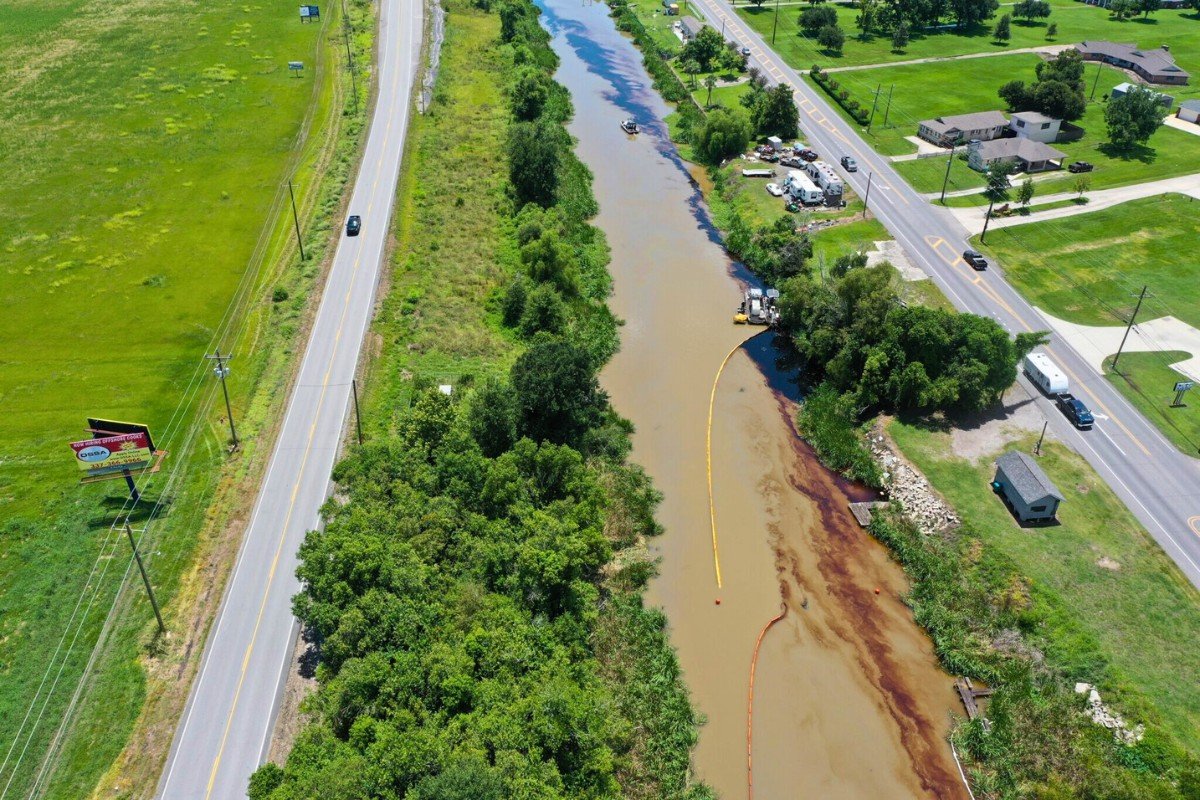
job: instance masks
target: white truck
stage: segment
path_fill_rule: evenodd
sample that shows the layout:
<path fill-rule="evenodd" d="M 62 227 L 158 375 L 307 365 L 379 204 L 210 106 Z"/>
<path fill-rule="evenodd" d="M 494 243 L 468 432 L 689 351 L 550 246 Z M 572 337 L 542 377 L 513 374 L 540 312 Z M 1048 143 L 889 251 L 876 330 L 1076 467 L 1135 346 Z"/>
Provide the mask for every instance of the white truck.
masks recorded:
<path fill-rule="evenodd" d="M 824 192 L 816 186 L 805 173 L 799 170 L 790 170 L 784 184 L 784 188 L 788 195 L 798 202 L 804 204 L 816 204 L 823 203 L 825 199 Z"/>
<path fill-rule="evenodd" d="M 1066 394 L 1069 388 L 1067 377 L 1051 359 L 1045 353 L 1030 353 L 1024 358 L 1023 369 L 1030 380 L 1046 394 L 1051 397 Z"/>
<path fill-rule="evenodd" d="M 844 188 L 844 184 L 842 180 L 828 163 L 821 160 L 815 160 L 806 164 L 805 168 L 809 176 L 823 191 L 827 202 L 832 205 L 840 203 Z"/>

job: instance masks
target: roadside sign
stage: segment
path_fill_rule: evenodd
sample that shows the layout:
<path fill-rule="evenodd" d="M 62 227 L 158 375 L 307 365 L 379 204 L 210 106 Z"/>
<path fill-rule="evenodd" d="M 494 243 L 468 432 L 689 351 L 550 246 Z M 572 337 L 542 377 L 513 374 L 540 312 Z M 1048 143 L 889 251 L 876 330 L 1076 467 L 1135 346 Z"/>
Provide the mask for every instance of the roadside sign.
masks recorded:
<path fill-rule="evenodd" d="M 97 418 L 87 418 L 87 429 L 96 437 L 102 437 L 136 433 L 144 433 L 149 443 L 149 448 L 153 453 L 156 449 L 149 428 L 144 424 Z"/>
<path fill-rule="evenodd" d="M 319 7 L 316 5 L 301 5 L 299 8 L 300 17 L 302 21 L 306 22 L 312 19 L 319 19 Z"/>
<path fill-rule="evenodd" d="M 305 67 L 302 61 L 288 61 L 288 70 L 298 73 Z"/>
<path fill-rule="evenodd" d="M 1190 381 L 1184 381 L 1182 382 L 1177 382 L 1174 387 L 1174 392 L 1184 392 L 1189 390 L 1194 387 L 1194 382 Z"/>
<path fill-rule="evenodd" d="M 1174 387 L 1175 397 L 1170 407 L 1184 407 L 1183 398 L 1185 394 L 1188 390 L 1192 389 L 1194 385 L 1194 381 L 1183 381 L 1175 383 Z"/>
<path fill-rule="evenodd" d="M 140 432 L 101 437 L 70 443 L 79 468 L 91 477 L 129 470 L 140 469 L 149 465 L 153 457 L 153 452 L 148 432 Z"/>

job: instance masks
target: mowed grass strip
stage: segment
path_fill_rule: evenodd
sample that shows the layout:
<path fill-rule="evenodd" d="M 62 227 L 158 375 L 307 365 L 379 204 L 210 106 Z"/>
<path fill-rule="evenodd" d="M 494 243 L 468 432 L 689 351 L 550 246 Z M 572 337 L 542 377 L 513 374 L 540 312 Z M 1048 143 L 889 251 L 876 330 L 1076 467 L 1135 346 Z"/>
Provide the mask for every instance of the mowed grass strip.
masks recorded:
<path fill-rule="evenodd" d="M 1030 302 L 1053 315 L 1075 323 L 1091 325 L 1122 325 L 1133 308 L 1141 286 L 1148 286 L 1151 294 L 1138 315 L 1141 322 L 1169 314 L 1200 328 L 1200 283 L 1197 279 L 1194 256 L 1200 249 L 1200 203 L 1187 196 L 1173 194 L 1136 200 L 1105 209 L 1069 217 L 995 229 L 989 233 L 986 248 L 1004 264 L 1007 277 Z"/>
<path fill-rule="evenodd" d="M 846 41 L 841 55 L 824 51 L 814 38 L 807 38 L 797 24 L 803 5 L 780 6 L 774 48 L 793 67 L 806 70 L 815 63 L 825 68 L 879 64 L 927 58 L 943 58 L 977 53 L 1002 54 L 1017 49 L 1069 44 L 1088 39 L 1104 39 L 1150 47 L 1169 44 L 1180 64 L 1194 75 L 1200 72 L 1200 28 L 1195 10 L 1160 10 L 1147 19 L 1117 21 L 1111 18 L 1107 10 L 1072 0 L 1050 0 L 1052 11 L 1050 18 L 1031 23 L 1015 19 L 1011 27 L 1012 37 L 1008 43 L 997 43 L 991 36 L 995 23 L 1002 14 L 1011 13 L 1012 8 L 1003 4 L 994 18 L 985 23 L 957 30 L 949 19 L 939 28 L 913 29 L 909 44 L 901 51 L 893 50 L 890 34 L 862 37 L 856 23 L 858 9 L 842 4 L 835 5 L 840 27 L 846 32 Z M 772 29 L 775 24 L 775 7 L 768 3 L 758 7 L 738 4 L 737 9 L 740 16 L 770 44 Z M 1046 40 L 1046 30 L 1050 23 L 1057 24 L 1058 32 L 1053 40 Z"/>
<path fill-rule="evenodd" d="M 1140 714 L 1153 714 L 1193 752 L 1200 750 L 1200 685 L 1192 677 L 1200 673 L 1200 651 L 1194 645 L 1200 633 L 1200 595 L 1098 476 L 1078 455 L 1056 442 L 1045 443 L 1039 463 L 1066 497 L 1059 511 L 1060 526 L 1021 529 L 991 488 L 994 455 L 974 462 L 951 455 L 950 434 L 894 421 L 888 429 L 905 456 L 916 464 L 985 542 L 1007 555 L 1032 582 L 1033 592 L 1050 597 L 1058 614 L 1063 614 L 1094 638 L 1113 668 L 1099 671 L 1089 660 L 1086 645 L 1061 636 L 1048 644 L 1060 648 L 1065 661 L 1078 665 L 1071 679 L 1101 681 L 1101 691 L 1132 714 L 1134 723 Z M 1030 452 L 1037 437 L 1028 436 L 1008 446 Z M 1052 630 L 1059 627 L 1053 616 L 1040 623 Z"/>
<path fill-rule="evenodd" d="M 180 440 L 164 442 L 170 417 L 250 262 L 314 95 L 312 73 L 321 26 L 300 24 L 295 8 L 218 1 L 187 6 L 161 0 L 99 5 L 65 0 L 21 0 L 0 6 L 0 166 L 6 179 L 0 183 L 0 339 L 7 345 L 0 361 L 0 454 L 0 747 L 18 746 L 0 778 L 7 783 L 26 742 L 17 733 L 70 617 L 86 586 L 98 591 L 96 604 L 80 607 L 87 621 L 69 660 L 53 662 L 62 672 L 11 787 L 24 794 L 72 692 L 128 558 L 128 547 L 118 538 L 110 557 L 96 559 L 111 541 L 107 532 L 124 490 L 121 483 L 81 488 L 65 442 L 83 436 L 84 418 L 91 415 L 146 421 L 173 453 L 171 465 L 203 465 L 173 496 L 179 515 L 146 553 L 162 600 L 167 599 L 204 516 L 203 500 L 220 465 L 223 431 L 200 437 L 200 449 L 187 459 Z M 136 656 L 139 624 L 151 618 L 137 616 L 118 625 L 94 680 L 105 687 L 103 718 L 85 714 L 76 733 L 88 743 L 48 792 L 50 797 L 85 795 L 120 747 L 142 699 L 143 673 Z M 260 355 L 242 352 L 234 380 L 261 370 Z M 305 61 L 305 77 L 290 76 L 287 60 Z M 103 582 L 87 574 L 92 564 L 110 565 Z M 44 694 L 29 720 L 37 721 Z"/>
<path fill-rule="evenodd" d="M 1191 354 L 1180 351 L 1160 352 L 1126 352 L 1121 355 L 1118 374 L 1111 371 L 1111 358 L 1106 361 L 1106 378 L 1170 440 L 1183 452 L 1194 457 L 1200 456 L 1200 392 L 1193 390 L 1186 393 L 1180 406 L 1173 405 L 1176 395 L 1174 388 L 1177 383 L 1193 381 L 1190 377 L 1172 368 L 1171 364 L 1190 358 Z"/>

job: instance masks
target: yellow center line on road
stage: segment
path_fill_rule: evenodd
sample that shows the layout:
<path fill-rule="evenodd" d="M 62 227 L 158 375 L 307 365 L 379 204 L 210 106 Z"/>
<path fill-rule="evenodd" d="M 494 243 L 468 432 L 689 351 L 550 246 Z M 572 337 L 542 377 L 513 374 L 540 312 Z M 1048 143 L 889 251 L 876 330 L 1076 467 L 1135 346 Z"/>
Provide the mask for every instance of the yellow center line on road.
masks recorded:
<path fill-rule="evenodd" d="M 313 422 L 310 428 L 301 462 L 301 467 L 290 495 L 288 508 L 268 574 L 266 587 L 260 604 L 251 638 L 243 658 L 240 673 L 232 703 L 227 717 L 218 751 L 212 766 L 205 793 L 205 800 L 210 800 L 250 662 L 265 613 L 267 603 L 282 554 L 287 530 L 294 512 L 299 490 L 306 471 L 319 417 L 327 394 L 328 385 L 334 364 L 336 352 L 336 344 L 340 341 L 349 309 L 349 300 L 358 277 L 362 254 L 361 245 L 352 267 L 350 284 L 345 297 L 341 316 L 334 338 L 334 346 L 322 383 Z M 374 195 L 383 168 L 391 133 L 391 119 L 389 118 L 370 194 Z M 393 95 L 399 82 L 399 69 L 393 79 Z M 367 213 L 373 208 L 373 198 L 368 202 Z"/>
<path fill-rule="evenodd" d="M 1110 419 L 1119 426 L 1124 433 L 1141 449 L 1144 455 L 1150 456 L 1150 452 L 1145 446 L 1097 396 L 1086 387 L 1083 383 L 1062 361 L 1056 357 L 1056 361 L 1067 374 L 1071 381 L 1084 393 L 1091 399 L 1093 404 L 1097 407 Z M 1056 355 L 1048 344 L 1045 349 L 1051 356 Z"/>

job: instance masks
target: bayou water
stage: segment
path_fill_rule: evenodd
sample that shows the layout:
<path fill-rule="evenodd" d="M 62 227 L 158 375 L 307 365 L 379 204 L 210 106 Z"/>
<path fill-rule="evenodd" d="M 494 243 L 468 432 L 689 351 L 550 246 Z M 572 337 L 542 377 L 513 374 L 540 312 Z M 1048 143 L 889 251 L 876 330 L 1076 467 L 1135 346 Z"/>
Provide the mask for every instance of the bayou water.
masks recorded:
<path fill-rule="evenodd" d="M 946 737 L 955 707 L 951 680 L 937 665 L 930 644 L 900 599 L 906 588 L 903 575 L 880 545 L 858 528 L 846 505 L 864 494 L 822 467 L 793 427 L 798 394 L 768 333 L 755 336 L 730 358 L 714 395 L 713 382 L 727 354 L 759 330 L 731 324 L 741 290 L 754 279 L 725 255 L 694 178 L 668 139 L 664 117 L 670 110 L 652 89 L 637 49 L 616 31 L 603 3 L 542 0 L 543 18 L 562 62 L 556 78 L 571 91 L 576 111 L 571 127 L 580 157 L 593 170 L 600 212 L 595 223 L 605 232 L 612 250 L 613 310 L 623 321 L 620 351 L 600 377 L 616 408 L 636 425 L 633 458 L 645 467 L 665 496 L 657 515 L 666 532 L 653 546 L 662 563 L 647 600 L 664 608 L 694 702 L 707 719 L 694 758 L 695 774 L 727 799 L 749 796 L 749 779 L 758 798 L 966 798 Z M 765 625 L 782 611 L 786 614 L 763 638 L 757 663 L 752 731 L 752 774 L 748 760 L 749 676 L 754 645 Z M 715 396 L 712 433 L 712 481 L 717 535 L 714 542 L 709 510 L 706 435 L 710 398 Z M 637 120 L 643 133 L 629 137 L 618 126 L 627 116 Z"/>

